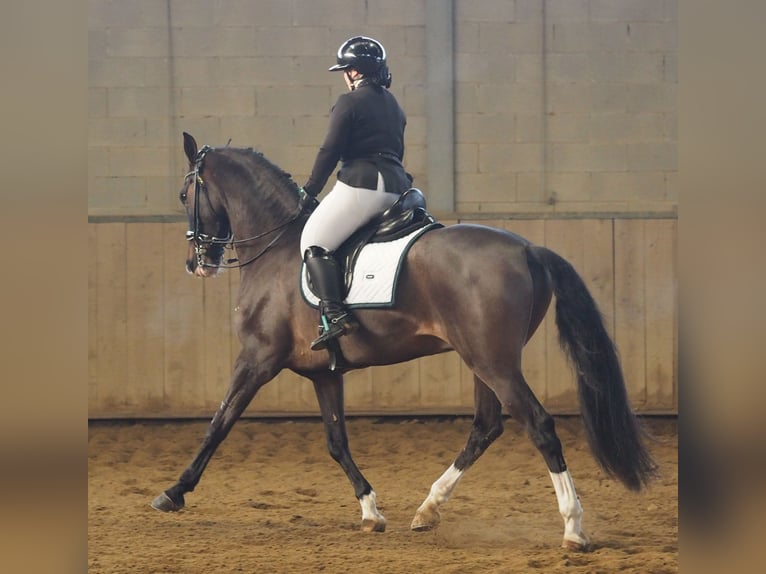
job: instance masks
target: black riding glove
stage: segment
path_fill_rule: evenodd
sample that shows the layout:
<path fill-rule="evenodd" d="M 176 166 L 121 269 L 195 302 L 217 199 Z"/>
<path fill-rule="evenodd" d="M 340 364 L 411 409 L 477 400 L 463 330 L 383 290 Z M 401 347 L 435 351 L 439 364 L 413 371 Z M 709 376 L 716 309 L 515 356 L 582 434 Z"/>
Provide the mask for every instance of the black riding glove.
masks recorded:
<path fill-rule="evenodd" d="M 302 212 L 306 212 L 310 213 L 315 210 L 319 203 L 317 199 L 313 196 L 306 192 L 302 186 L 299 190 L 299 206 Z"/>

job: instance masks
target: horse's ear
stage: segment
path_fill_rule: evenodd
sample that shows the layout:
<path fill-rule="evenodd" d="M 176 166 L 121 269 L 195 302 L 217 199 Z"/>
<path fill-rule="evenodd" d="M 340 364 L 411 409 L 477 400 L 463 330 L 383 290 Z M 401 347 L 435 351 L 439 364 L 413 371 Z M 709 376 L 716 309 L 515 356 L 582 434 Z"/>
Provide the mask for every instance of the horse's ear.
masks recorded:
<path fill-rule="evenodd" d="M 186 155 L 189 160 L 190 164 L 193 164 L 196 158 L 198 149 L 197 144 L 195 140 L 191 135 L 186 132 L 183 132 L 184 144 L 184 148 Z"/>

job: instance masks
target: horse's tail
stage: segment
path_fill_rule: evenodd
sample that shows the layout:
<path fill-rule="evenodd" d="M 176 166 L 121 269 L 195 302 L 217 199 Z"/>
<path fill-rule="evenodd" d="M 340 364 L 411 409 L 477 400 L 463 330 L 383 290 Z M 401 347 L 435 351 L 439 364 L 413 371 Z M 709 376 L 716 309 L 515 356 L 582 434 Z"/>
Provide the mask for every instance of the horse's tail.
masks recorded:
<path fill-rule="evenodd" d="M 655 475 L 656 465 L 643 443 L 641 430 L 637 420 L 630 408 L 622 370 L 615 347 L 605 328 L 602 316 L 587 287 L 572 265 L 551 250 L 535 245 L 528 256 L 536 257 L 550 274 L 556 299 L 556 322 L 559 332 L 559 342 L 567 354 L 576 373 L 580 406 L 588 442 L 595 458 L 604 471 L 621 481 L 629 489 L 638 491 Z"/>

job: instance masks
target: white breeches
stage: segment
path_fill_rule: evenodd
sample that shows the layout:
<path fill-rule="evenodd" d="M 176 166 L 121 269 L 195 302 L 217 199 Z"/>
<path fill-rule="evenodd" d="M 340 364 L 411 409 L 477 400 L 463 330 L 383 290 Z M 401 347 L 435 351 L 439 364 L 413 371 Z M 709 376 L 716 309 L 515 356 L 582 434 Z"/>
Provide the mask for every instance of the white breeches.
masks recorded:
<path fill-rule="evenodd" d="M 321 202 L 309 218 L 303 230 L 300 244 L 301 258 L 308 247 L 317 246 L 331 252 L 335 250 L 351 235 L 366 223 L 387 209 L 399 199 L 400 195 L 385 192 L 383 179 L 379 172 L 378 176 L 377 189 L 354 188 L 338 180 L 330 192 Z"/>

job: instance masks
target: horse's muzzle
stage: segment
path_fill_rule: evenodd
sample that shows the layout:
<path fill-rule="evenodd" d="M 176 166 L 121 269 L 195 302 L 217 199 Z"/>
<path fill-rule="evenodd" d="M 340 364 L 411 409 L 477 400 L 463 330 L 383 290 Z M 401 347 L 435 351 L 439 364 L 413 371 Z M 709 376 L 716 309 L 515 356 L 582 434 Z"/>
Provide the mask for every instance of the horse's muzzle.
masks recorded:
<path fill-rule="evenodd" d="M 186 269 L 189 274 L 203 278 L 217 276 L 221 271 L 221 264 L 224 252 L 223 247 L 217 245 L 209 246 L 198 246 L 192 243 L 190 247 L 186 262 Z"/>

